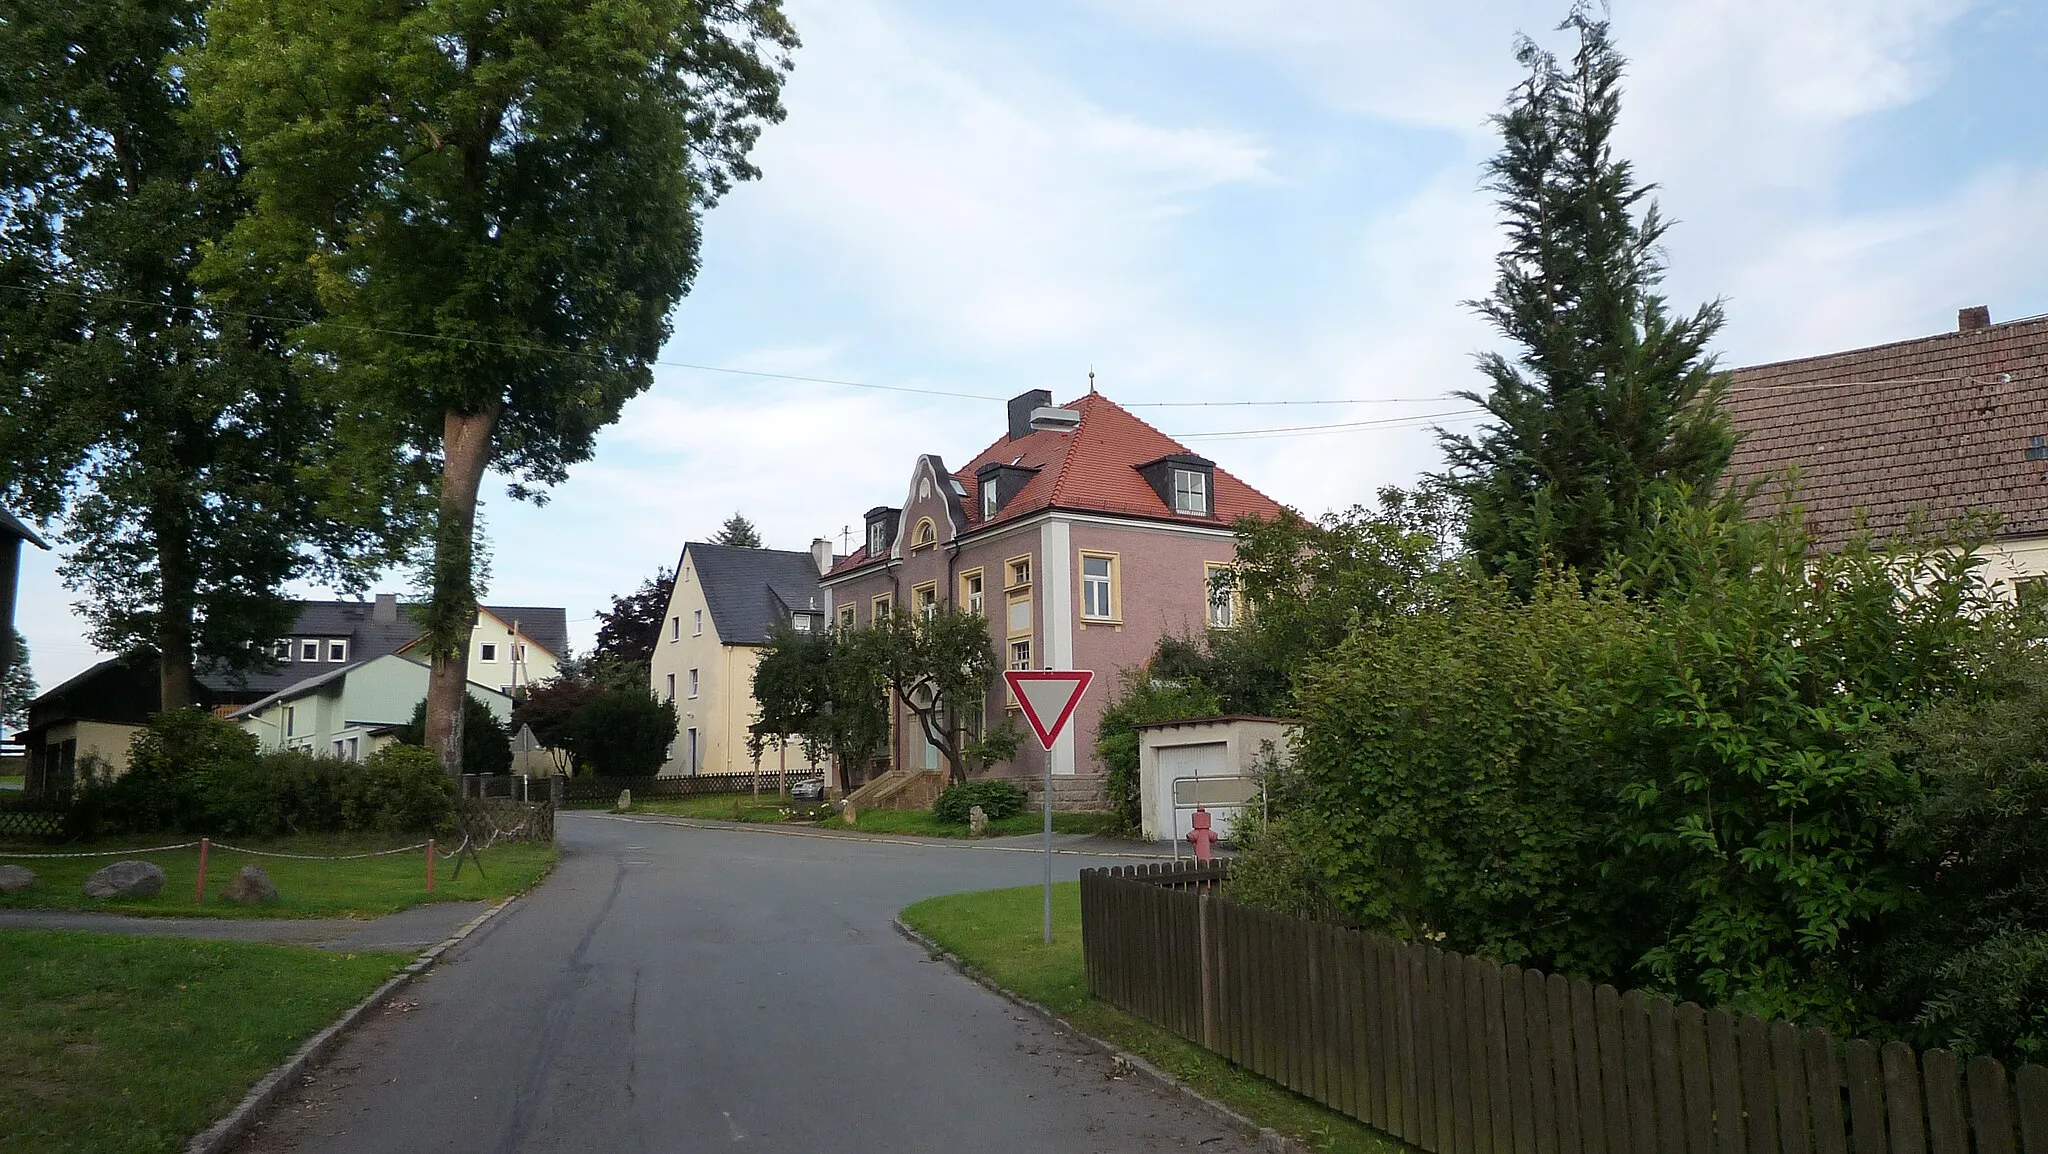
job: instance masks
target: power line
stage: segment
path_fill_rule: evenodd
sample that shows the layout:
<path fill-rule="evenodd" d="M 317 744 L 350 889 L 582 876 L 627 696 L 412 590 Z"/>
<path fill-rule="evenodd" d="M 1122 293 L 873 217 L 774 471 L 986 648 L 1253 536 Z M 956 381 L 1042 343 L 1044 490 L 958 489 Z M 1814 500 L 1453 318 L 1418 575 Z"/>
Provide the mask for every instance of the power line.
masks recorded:
<path fill-rule="evenodd" d="M 1470 419 L 1486 415 L 1486 411 L 1478 408 L 1467 408 L 1448 412 L 1412 415 L 1404 417 L 1310 425 L 1233 430 L 1221 430 L 1176 434 L 1175 438 L 1181 440 L 1208 439 L 1250 439 L 1323 434 L 1386 428 L 1413 427 L 1444 419 Z"/>

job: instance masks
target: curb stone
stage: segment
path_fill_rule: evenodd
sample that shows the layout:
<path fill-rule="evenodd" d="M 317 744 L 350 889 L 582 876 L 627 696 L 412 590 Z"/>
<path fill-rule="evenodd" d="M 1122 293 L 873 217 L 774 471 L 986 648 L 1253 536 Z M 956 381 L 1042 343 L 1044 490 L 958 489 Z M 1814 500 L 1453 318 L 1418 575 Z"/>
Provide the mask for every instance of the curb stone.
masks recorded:
<path fill-rule="evenodd" d="M 1201 1093 L 1187 1083 L 1139 1056 L 1080 1030 L 1048 1008 L 1008 990 L 981 971 L 903 921 L 899 915 L 893 923 L 900 934 L 964 976 L 1038 1018 L 1186 1098 L 1244 1135 L 1253 1136 L 1275 1154 L 1313 1154 L 1312 1148 Z"/>
<path fill-rule="evenodd" d="M 306 1069 L 327 1055 L 347 1032 L 434 965 L 447 952 L 523 895 L 514 893 L 457 929 L 452 935 L 424 951 L 381 986 L 303 1044 L 295 1053 L 259 1080 L 229 1114 L 191 1139 L 185 1148 L 185 1154 L 222 1154 L 248 1133 L 261 1115 L 288 1089 L 295 1085 Z"/>

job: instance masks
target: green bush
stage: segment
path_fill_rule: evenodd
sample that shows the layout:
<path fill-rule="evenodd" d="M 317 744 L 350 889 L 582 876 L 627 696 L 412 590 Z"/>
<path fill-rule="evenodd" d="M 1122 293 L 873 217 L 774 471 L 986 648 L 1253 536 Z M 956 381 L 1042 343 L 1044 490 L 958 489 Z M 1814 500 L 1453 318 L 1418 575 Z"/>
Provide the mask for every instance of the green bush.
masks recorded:
<path fill-rule="evenodd" d="M 675 703 L 658 701 L 643 687 L 616 687 L 592 694 L 569 724 L 571 748 L 579 773 L 588 770 L 602 776 L 638 777 L 655 775 L 666 759 L 669 746 L 675 741 L 678 721 Z"/>
<path fill-rule="evenodd" d="M 462 742 L 462 774 L 501 775 L 510 773 L 513 760 L 509 729 L 506 722 L 499 719 L 487 703 L 472 694 L 465 694 Z M 426 700 L 422 699 L 417 705 L 409 722 L 397 729 L 395 736 L 399 742 L 418 747 L 425 746 Z"/>
<path fill-rule="evenodd" d="M 207 816 L 203 797 L 205 776 L 220 767 L 251 762 L 257 757 L 258 738 L 238 726 L 198 708 L 157 713 L 132 739 L 128 770 L 106 783 L 85 787 L 100 794 L 95 800 L 100 825 L 133 832 L 198 828 Z"/>
<path fill-rule="evenodd" d="M 950 786 L 939 795 L 931 809 L 935 819 L 944 823 L 965 825 L 969 822 L 971 809 L 978 804 L 991 821 L 1022 813 L 1027 798 L 1022 789 L 1010 780 L 995 778 L 967 782 Z"/>
<path fill-rule="evenodd" d="M 348 828 L 372 832 L 407 833 L 418 831 L 450 832 L 455 827 L 454 784 L 430 751 L 414 746 L 394 743 L 371 754 L 360 766 L 359 784 L 344 803 L 343 812 Z"/>

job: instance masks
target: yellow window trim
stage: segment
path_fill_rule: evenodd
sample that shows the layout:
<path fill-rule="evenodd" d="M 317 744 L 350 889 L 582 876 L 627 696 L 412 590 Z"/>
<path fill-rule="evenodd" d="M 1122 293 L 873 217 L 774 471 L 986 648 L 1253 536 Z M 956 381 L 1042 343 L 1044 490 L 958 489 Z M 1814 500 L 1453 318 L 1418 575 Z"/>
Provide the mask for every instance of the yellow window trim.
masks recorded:
<path fill-rule="evenodd" d="M 1096 550 L 1081 550 L 1076 561 L 1076 574 L 1077 586 L 1080 590 L 1082 611 L 1079 618 L 1082 622 L 1102 624 L 1118 624 L 1122 622 L 1120 563 L 1120 554 L 1116 552 Z M 1087 585 L 1086 560 L 1091 558 L 1104 559 L 1109 562 L 1110 612 L 1107 617 L 1089 616 L 1086 612 L 1086 589 Z"/>
<path fill-rule="evenodd" d="M 1033 583 L 1028 576 L 1024 582 L 1012 582 L 1011 578 L 1017 563 L 1022 562 L 1027 565 L 1027 573 L 1031 572 L 1029 567 L 1033 559 L 1029 553 L 1004 559 L 1004 568 L 1005 590 L 1026 589 Z"/>
<path fill-rule="evenodd" d="M 871 623 L 878 621 L 893 609 L 893 595 L 885 593 L 871 598 Z"/>
<path fill-rule="evenodd" d="M 929 593 L 931 597 L 930 604 L 936 609 L 938 602 L 938 589 L 936 580 L 918 584 L 912 588 L 912 602 L 913 612 L 917 612 L 922 608 L 919 602 L 920 595 Z"/>
<path fill-rule="evenodd" d="M 1010 620 L 1009 607 L 1016 604 L 1031 605 L 1031 595 L 1027 588 L 1006 593 L 1005 612 L 1006 638 L 1012 640 L 1032 637 L 1035 632 L 1035 618 L 1022 630 L 1011 629 L 1009 624 Z"/>
<path fill-rule="evenodd" d="M 937 543 L 937 538 L 935 522 L 929 517 L 924 517 L 918 522 L 913 532 L 912 539 L 912 551 L 933 546 Z"/>

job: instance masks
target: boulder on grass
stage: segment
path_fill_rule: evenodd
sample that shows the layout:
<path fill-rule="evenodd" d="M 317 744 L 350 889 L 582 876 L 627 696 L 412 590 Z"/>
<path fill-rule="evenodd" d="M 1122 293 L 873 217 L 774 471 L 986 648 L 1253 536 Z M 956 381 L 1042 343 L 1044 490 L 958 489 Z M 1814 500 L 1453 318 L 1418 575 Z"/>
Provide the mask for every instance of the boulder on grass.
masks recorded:
<path fill-rule="evenodd" d="M 243 866 L 237 873 L 227 890 L 227 895 L 231 900 L 241 904 L 257 904 L 276 900 L 279 895 L 274 883 L 260 867 L 252 864 Z"/>
<path fill-rule="evenodd" d="M 165 871 L 152 863 L 140 861 L 121 861 L 108 866 L 96 872 L 87 879 L 84 886 L 86 896 L 96 898 L 129 898 L 152 897 L 160 893 L 165 880 Z"/>
<path fill-rule="evenodd" d="M 11 865 L 0 865 L 0 894 L 16 894 L 28 890 L 35 884 L 36 876 L 33 871 L 23 867 Z"/>

